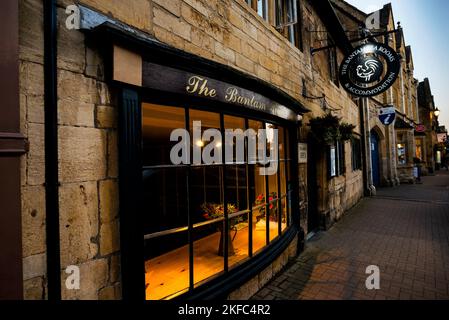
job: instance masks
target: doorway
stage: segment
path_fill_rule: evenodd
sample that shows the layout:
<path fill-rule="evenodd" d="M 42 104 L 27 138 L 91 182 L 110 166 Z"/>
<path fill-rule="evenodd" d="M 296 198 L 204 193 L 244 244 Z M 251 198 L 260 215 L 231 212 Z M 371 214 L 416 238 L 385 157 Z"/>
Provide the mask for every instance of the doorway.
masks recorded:
<path fill-rule="evenodd" d="M 379 154 L 379 140 L 380 140 L 378 135 L 375 131 L 371 131 L 371 148 L 372 170 L 373 184 L 376 188 L 380 186 L 380 173 Z"/>

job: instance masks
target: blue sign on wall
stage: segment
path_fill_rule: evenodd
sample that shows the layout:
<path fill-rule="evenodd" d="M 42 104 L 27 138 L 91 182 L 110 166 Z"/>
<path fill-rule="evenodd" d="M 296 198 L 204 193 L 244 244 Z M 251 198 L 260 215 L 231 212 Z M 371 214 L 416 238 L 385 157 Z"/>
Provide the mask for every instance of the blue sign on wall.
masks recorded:
<path fill-rule="evenodd" d="M 396 116 L 396 112 L 394 107 L 385 107 L 387 108 L 382 108 L 379 113 L 379 119 L 383 124 L 387 126 L 391 125 L 394 121 Z"/>

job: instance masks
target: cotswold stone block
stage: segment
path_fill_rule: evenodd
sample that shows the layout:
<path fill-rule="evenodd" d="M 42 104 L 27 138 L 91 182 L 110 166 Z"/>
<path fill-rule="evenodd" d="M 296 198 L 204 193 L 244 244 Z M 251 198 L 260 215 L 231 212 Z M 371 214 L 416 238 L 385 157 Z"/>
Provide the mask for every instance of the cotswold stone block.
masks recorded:
<path fill-rule="evenodd" d="M 42 95 L 30 95 L 26 96 L 26 110 L 27 114 L 26 114 L 28 122 L 31 123 L 44 123 L 44 96 Z"/>
<path fill-rule="evenodd" d="M 36 0 L 27 0 L 25 1 L 19 1 L 19 31 L 20 35 L 19 40 L 20 49 L 19 53 L 20 59 L 31 61 L 43 64 L 44 44 L 43 21 L 43 10 L 42 1 Z"/>
<path fill-rule="evenodd" d="M 60 186 L 60 225 L 61 247 L 61 263 L 63 267 L 69 265 L 81 263 L 93 258 L 98 252 L 97 238 L 98 234 L 98 201 L 97 184 L 93 182 L 67 184 Z"/>
<path fill-rule="evenodd" d="M 45 190 L 44 186 L 27 186 L 22 188 L 22 236 L 23 256 L 26 257 L 44 252 L 46 249 L 46 234 L 45 225 L 46 221 L 45 212 Z"/>
<path fill-rule="evenodd" d="M 101 223 L 108 223 L 114 221 L 118 216 L 118 211 L 119 207 L 118 202 L 119 195 L 118 194 L 118 181 L 114 180 L 99 181 L 100 203 L 99 205 L 100 209 L 100 219 Z"/>
<path fill-rule="evenodd" d="M 170 31 L 184 39 L 190 42 L 191 38 L 190 34 L 191 30 L 191 25 L 188 24 L 181 20 L 176 16 L 170 13 L 165 10 L 155 6 L 153 9 L 154 17 L 154 23 Z"/>
<path fill-rule="evenodd" d="M 25 94 L 19 94 L 20 120 L 20 132 L 24 135 L 26 136 L 27 134 L 27 113 L 26 108 L 27 110 L 26 102 L 26 98 Z"/>
<path fill-rule="evenodd" d="M 117 284 L 103 288 L 99 291 L 99 300 L 116 300 L 121 299 L 121 288 L 120 284 Z"/>
<path fill-rule="evenodd" d="M 239 13 L 241 12 L 237 12 L 234 10 L 230 10 L 229 13 L 228 18 L 231 23 L 236 27 L 241 30 L 245 29 L 244 28 L 244 23 L 243 16 Z"/>
<path fill-rule="evenodd" d="M 237 53 L 236 56 L 236 65 L 241 68 L 250 73 L 253 73 L 254 71 L 254 63 L 249 59 L 242 55 Z"/>
<path fill-rule="evenodd" d="M 58 103 L 59 112 L 58 113 L 58 121 L 60 125 L 79 126 L 94 127 L 94 104 L 81 102 L 77 102 L 68 100 L 61 99 Z"/>
<path fill-rule="evenodd" d="M 93 47 L 94 45 L 93 43 L 91 48 L 89 44 L 86 44 L 86 55 L 85 74 L 91 77 L 98 78 L 96 79 L 104 80 L 104 64 L 101 56 L 100 55 L 99 50 Z"/>
<path fill-rule="evenodd" d="M 44 253 L 27 257 L 23 259 L 23 276 L 24 280 L 27 280 L 38 277 L 42 277 L 46 275 L 46 254 Z"/>
<path fill-rule="evenodd" d="M 241 52 L 241 40 L 237 37 L 231 34 L 225 34 L 223 38 L 223 42 L 225 46 L 237 52 Z"/>
<path fill-rule="evenodd" d="M 115 0 L 110 0 L 106 1 L 102 0 L 85 0 L 82 2 L 93 7 L 107 15 L 140 29 L 151 32 L 152 28 L 152 21 L 153 21 L 150 1 L 146 0 L 135 0 L 131 1 Z"/>
<path fill-rule="evenodd" d="M 19 83 L 20 87 L 20 93 L 23 93 L 27 95 L 42 96 L 44 95 L 44 82 L 43 65 L 35 63 L 27 62 L 21 62 L 19 67 L 20 75 L 20 79 Z"/>
<path fill-rule="evenodd" d="M 105 178 L 106 174 L 106 149 L 107 141 L 106 132 L 102 130 L 90 128 L 70 127 L 59 127 L 59 155 L 60 165 L 59 170 L 60 180 L 63 182 L 77 182 L 93 180 L 100 180 Z"/>
<path fill-rule="evenodd" d="M 76 299 L 83 300 L 99 300 L 99 290 L 107 285 L 108 273 L 108 266 L 107 259 L 96 259 L 77 265 L 80 269 L 80 290 L 69 290 L 66 288 L 65 281 L 69 275 L 62 271 L 61 276 L 62 300 L 72 300 Z"/>
<path fill-rule="evenodd" d="M 209 16 L 209 11 L 207 7 L 200 1 L 196 0 L 184 0 L 184 2 L 189 4 L 191 6 L 197 11 L 203 15 L 207 17 Z"/>
<path fill-rule="evenodd" d="M 96 127 L 101 128 L 116 128 L 117 126 L 117 117 L 118 117 L 116 108 L 111 107 L 107 106 L 97 106 L 96 109 L 96 114 L 95 121 Z"/>
<path fill-rule="evenodd" d="M 115 286 L 109 286 L 99 290 L 98 296 L 98 300 L 112 300 L 116 299 L 115 296 Z"/>
<path fill-rule="evenodd" d="M 117 255 L 113 255 L 110 259 L 110 271 L 109 282 L 112 283 L 118 282 L 120 279 L 120 270 L 121 270 L 120 266 L 121 266 L 120 256 L 118 253 Z"/>
<path fill-rule="evenodd" d="M 103 89 L 99 83 L 95 80 L 84 76 L 80 74 L 64 70 L 59 70 L 58 77 L 58 95 L 65 100 L 69 100 L 73 101 L 96 104 L 97 103 L 101 103 L 101 96 Z"/>
<path fill-rule="evenodd" d="M 175 1 L 157 0 L 153 0 L 154 3 L 156 3 L 168 11 L 172 14 L 178 17 L 181 15 L 181 1 Z"/>
<path fill-rule="evenodd" d="M 36 124 L 28 123 L 28 137 L 30 148 L 29 148 L 27 164 L 28 165 L 27 176 L 27 181 L 29 185 L 42 185 L 45 181 L 45 165 L 44 124 Z"/>
<path fill-rule="evenodd" d="M 272 270 L 273 274 L 276 274 L 281 271 L 284 266 L 288 263 L 288 251 L 286 250 L 273 262 L 272 266 Z"/>
<path fill-rule="evenodd" d="M 120 249 L 120 242 L 119 240 L 120 236 L 118 219 L 110 222 L 101 224 L 100 231 L 100 255 L 103 256 L 116 252 Z"/>
<path fill-rule="evenodd" d="M 191 38 L 192 36 L 192 43 L 199 47 L 205 51 L 209 51 L 209 55 L 213 50 L 214 46 L 214 42 L 213 38 L 208 35 L 204 32 L 198 29 L 192 29 Z"/>
<path fill-rule="evenodd" d="M 270 281 L 273 276 L 273 272 L 272 265 L 270 265 L 265 269 L 258 275 L 259 281 L 259 285 L 260 289 L 262 287 Z"/>
<path fill-rule="evenodd" d="M 29 279 L 24 281 L 24 299 L 27 300 L 43 300 L 45 299 L 46 285 L 43 277 L 35 277 L 37 278 Z"/>
<path fill-rule="evenodd" d="M 59 8 L 58 11 L 59 28 L 58 29 L 58 62 L 58 68 L 69 70 L 81 73 L 85 70 L 85 50 L 84 35 L 81 31 L 75 30 L 70 30 L 65 27 L 65 23 L 67 16 L 65 13 L 65 8 Z"/>
<path fill-rule="evenodd" d="M 235 52 L 232 50 L 226 47 L 222 44 L 219 42 L 215 42 L 215 54 L 229 62 L 234 63 L 235 61 Z"/>
<path fill-rule="evenodd" d="M 108 142 L 107 161 L 107 176 L 110 178 L 117 178 L 118 176 L 118 146 L 117 131 L 109 131 L 107 135 Z"/>
<path fill-rule="evenodd" d="M 259 286 L 259 281 L 257 276 L 256 276 L 239 288 L 231 293 L 228 298 L 230 300 L 246 300 L 250 299 L 253 295 L 257 293 L 260 287 Z"/>

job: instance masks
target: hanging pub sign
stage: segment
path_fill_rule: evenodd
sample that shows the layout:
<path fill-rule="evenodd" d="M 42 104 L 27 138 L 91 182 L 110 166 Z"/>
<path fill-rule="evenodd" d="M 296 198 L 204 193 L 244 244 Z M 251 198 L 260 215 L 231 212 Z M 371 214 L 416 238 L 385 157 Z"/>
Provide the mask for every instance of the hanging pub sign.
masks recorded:
<path fill-rule="evenodd" d="M 445 143 L 447 140 L 447 134 L 445 133 L 438 133 L 437 135 L 437 139 L 438 143 Z"/>
<path fill-rule="evenodd" d="M 364 97 L 370 97 L 378 95 L 384 92 L 392 86 L 398 77 L 400 69 L 400 57 L 392 48 L 387 45 L 379 43 L 367 43 L 358 47 L 344 59 L 340 67 L 339 78 L 344 89 L 355 96 Z"/>
<path fill-rule="evenodd" d="M 379 114 L 379 119 L 381 123 L 387 126 L 391 125 L 394 122 L 396 115 L 395 107 L 394 107 L 388 106 L 390 107 L 385 107 L 380 109 Z"/>
<path fill-rule="evenodd" d="M 426 129 L 425 125 L 421 124 L 418 124 L 417 126 L 416 124 L 415 131 L 419 133 L 423 133 L 427 130 Z"/>

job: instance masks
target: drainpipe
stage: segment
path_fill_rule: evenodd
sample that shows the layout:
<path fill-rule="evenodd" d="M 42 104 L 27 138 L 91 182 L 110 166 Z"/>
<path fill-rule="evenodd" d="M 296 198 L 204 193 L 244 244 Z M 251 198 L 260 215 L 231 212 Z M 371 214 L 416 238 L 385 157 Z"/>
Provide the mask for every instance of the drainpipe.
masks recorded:
<path fill-rule="evenodd" d="M 48 300 L 61 300 L 61 295 L 60 237 L 59 230 L 59 195 L 58 164 L 58 138 L 57 105 L 57 15 L 56 0 L 44 0 L 44 92 L 45 114 L 45 176 L 46 198 L 46 233 L 47 255 L 47 274 Z"/>
<path fill-rule="evenodd" d="M 368 158 L 368 152 L 370 152 L 369 145 L 369 138 L 366 133 L 366 112 L 365 105 L 367 99 L 361 98 L 359 101 L 359 108 L 360 128 L 362 139 L 361 148 L 363 168 L 363 185 L 364 195 L 368 197 L 372 195 L 370 187 L 371 161 L 369 156 Z M 368 124 L 368 131 L 369 129 L 369 122 Z"/>

